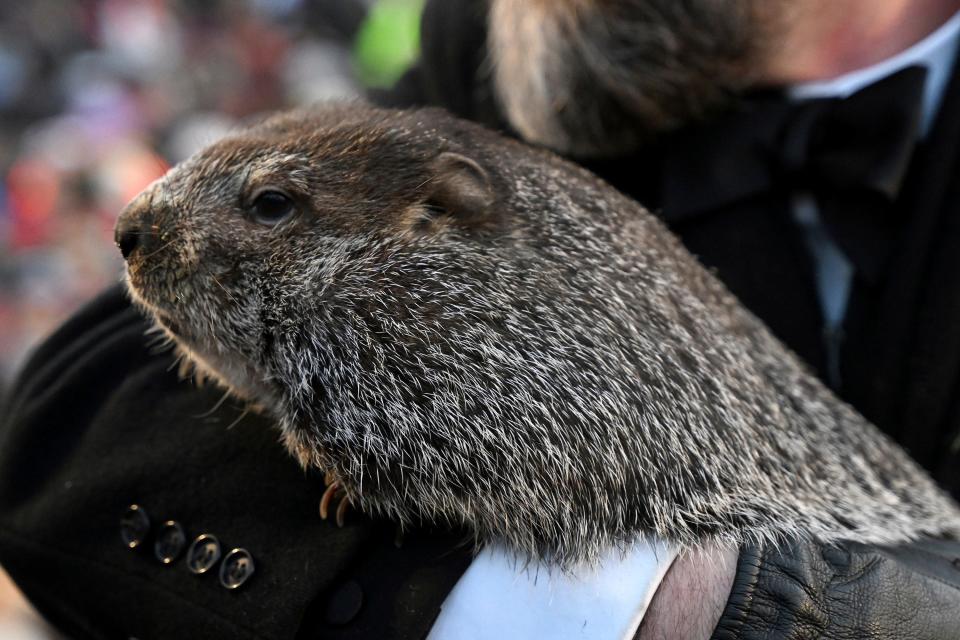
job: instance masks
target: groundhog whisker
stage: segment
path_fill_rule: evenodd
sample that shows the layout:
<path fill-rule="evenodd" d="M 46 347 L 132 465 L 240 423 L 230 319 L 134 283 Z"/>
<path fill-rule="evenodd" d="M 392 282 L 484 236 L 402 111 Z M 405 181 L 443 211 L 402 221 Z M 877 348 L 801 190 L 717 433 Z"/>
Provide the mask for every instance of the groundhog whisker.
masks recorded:
<path fill-rule="evenodd" d="M 224 430 L 231 430 L 238 424 L 248 415 L 250 411 L 250 407 L 245 407 L 243 411 L 240 416 L 228 425 Z"/>
<path fill-rule="evenodd" d="M 223 393 L 220 399 L 216 402 L 212 408 L 205 412 L 192 416 L 193 418 L 198 419 L 209 417 L 219 409 L 231 394 L 232 393 L 228 390 Z"/>
<path fill-rule="evenodd" d="M 171 240 L 162 245 L 155 250 L 145 255 L 141 256 L 140 260 L 147 260 L 170 247 L 175 241 Z"/>
<path fill-rule="evenodd" d="M 215 275 L 211 274 L 211 277 L 218 286 L 228 297 L 232 302 L 237 303 L 236 299 L 223 285 L 217 278 Z"/>

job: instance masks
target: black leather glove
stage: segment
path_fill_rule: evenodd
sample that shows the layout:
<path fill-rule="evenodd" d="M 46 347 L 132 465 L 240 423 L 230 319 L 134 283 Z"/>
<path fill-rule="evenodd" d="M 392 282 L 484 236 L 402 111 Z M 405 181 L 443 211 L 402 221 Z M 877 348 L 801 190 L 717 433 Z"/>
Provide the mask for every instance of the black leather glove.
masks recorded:
<path fill-rule="evenodd" d="M 960 639 L 960 543 L 954 541 L 923 540 L 895 547 L 871 547 L 853 543 L 834 546 L 806 542 L 792 544 L 775 550 L 749 547 L 742 550 L 731 595 L 713 636 L 714 640 L 762 640 L 836 639 L 841 640 Z"/>

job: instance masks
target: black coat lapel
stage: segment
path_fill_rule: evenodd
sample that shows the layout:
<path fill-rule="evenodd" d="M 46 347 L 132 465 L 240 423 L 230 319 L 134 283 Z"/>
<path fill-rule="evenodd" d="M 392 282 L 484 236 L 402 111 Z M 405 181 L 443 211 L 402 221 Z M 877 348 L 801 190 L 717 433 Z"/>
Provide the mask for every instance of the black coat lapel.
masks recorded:
<path fill-rule="evenodd" d="M 930 469 L 940 466 L 960 422 L 956 398 L 960 383 L 960 65 L 955 63 L 952 80 L 946 91 L 934 129 L 918 149 L 899 206 L 904 220 L 888 273 L 881 288 L 872 289 L 858 280 L 847 319 L 843 395 L 867 416 L 907 447 L 915 458 Z"/>

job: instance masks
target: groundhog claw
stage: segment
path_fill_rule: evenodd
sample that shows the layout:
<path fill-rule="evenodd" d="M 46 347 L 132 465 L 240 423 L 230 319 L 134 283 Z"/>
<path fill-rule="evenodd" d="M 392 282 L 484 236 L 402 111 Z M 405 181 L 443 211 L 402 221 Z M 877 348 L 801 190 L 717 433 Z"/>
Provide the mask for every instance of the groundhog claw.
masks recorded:
<path fill-rule="evenodd" d="M 319 509 L 320 515 L 322 519 L 327 520 L 329 513 L 329 507 L 332 500 L 333 500 L 340 489 L 340 485 L 336 480 L 327 485 L 327 487 L 321 499 Z"/>
<path fill-rule="evenodd" d="M 337 526 L 342 528 L 344 525 L 344 517 L 347 509 L 350 505 L 350 500 L 348 496 L 343 496 L 340 500 L 336 512 L 335 519 Z"/>
<path fill-rule="evenodd" d="M 333 500 L 339 498 L 339 502 L 336 509 L 335 516 L 335 521 L 338 527 L 343 527 L 345 514 L 347 509 L 350 505 L 350 499 L 342 492 L 341 487 L 338 481 L 332 479 L 329 483 L 321 499 L 319 507 L 320 516 L 324 521 L 328 518 L 330 510 L 330 505 Z"/>

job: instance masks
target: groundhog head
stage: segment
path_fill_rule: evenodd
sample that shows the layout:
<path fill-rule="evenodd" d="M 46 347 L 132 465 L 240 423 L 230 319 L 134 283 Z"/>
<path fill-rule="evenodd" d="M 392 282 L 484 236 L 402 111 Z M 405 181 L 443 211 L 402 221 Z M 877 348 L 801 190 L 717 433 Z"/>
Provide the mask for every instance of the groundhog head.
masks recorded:
<path fill-rule="evenodd" d="M 832 396 L 646 210 L 574 165 L 436 111 L 393 112 L 349 105 L 281 115 L 219 142 L 170 171 L 129 205 L 117 224 L 117 242 L 125 257 L 130 291 L 192 363 L 277 419 L 284 443 L 303 464 L 331 472 L 357 507 L 407 522 L 423 519 L 467 525 L 482 540 L 503 540 L 516 551 L 566 562 L 597 557 L 601 550 L 652 532 L 675 542 L 778 540 L 790 534 L 887 542 L 956 529 L 956 511 L 914 464 L 852 410 Z"/>
<path fill-rule="evenodd" d="M 455 129 L 439 135 L 435 121 L 452 122 L 445 114 L 428 111 L 399 119 L 355 105 L 279 116 L 207 148 L 147 188 L 123 211 L 116 228 L 116 240 L 126 260 L 131 293 L 166 329 L 189 359 L 243 397 L 280 413 L 286 391 L 280 379 L 288 372 L 277 370 L 278 350 L 287 347 L 304 356 L 331 327 L 302 321 L 329 306 L 322 302 L 331 296 L 342 305 L 341 287 L 357 284 L 352 274 L 375 265 L 384 272 L 363 283 L 363 296 L 351 290 L 350 308 L 365 316 L 390 298 L 392 289 L 411 279 L 423 279 L 426 265 L 418 269 L 403 259 L 442 240 L 451 243 L 488 239 L 506 228 L 494 207 L 496 177 L 467 155 Z"/>

